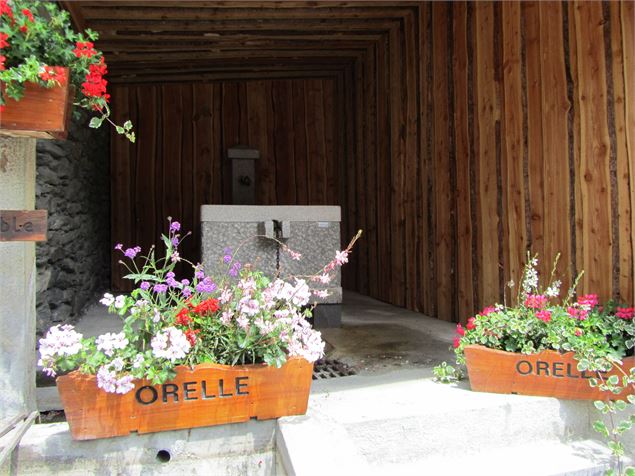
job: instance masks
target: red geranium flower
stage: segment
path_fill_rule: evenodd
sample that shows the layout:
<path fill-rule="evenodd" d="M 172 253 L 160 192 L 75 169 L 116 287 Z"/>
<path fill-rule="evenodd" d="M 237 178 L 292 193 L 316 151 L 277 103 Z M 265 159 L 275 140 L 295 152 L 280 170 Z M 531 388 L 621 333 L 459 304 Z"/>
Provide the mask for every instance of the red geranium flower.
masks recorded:
<path fill-rule="evenodd" d="M 76 47 L 73 51 L 76 57 L 80 57 L 85 56 L 89 58 L 98 53 L 94 48 L 94 44 L 91 42 L 76 42 Z"/>
<path fill-rule="evenodd" d="M 8 38 L 8 34 L 2 33 L 0 31 L 0 48 L 10 47 L 9 46 L 11 45 L 6 41 Z"/>
<path fill-rule="evenodd" d="M 66 82 L 66 77 L 64 69 L 61 67 L 53 67 L 44 65 L 43 70 L 39 74 L 40 78 L 45 81 L 53 80 L 57 81 L 61 85 Z"/>
<path fill-rule="evenodd" d="M 190 316 L 189 317 L 189 313 L 188 309 L 185 308 L 180 310 L 176 317 L 176 324 L 184 326 L 189 326 L 192 320 Z"/>
<path fill-rule="evenodd" d="M 458 348 L 460 344 L 461 339 L 462 338 L 458 336 L 454 338 L 453 345 L 454 348 Z"/>
<path fill-rule="evenodd" d="M 26 24 L 23 24 L 19 29 L 21 32 L 26 34 L 28 30 L 28 28 Z"/>
<path fill-rule="evenodd" d="M 22 12 L 29 20 L 32 24 L 34 22 L 34 18 L 32 13 L 27 9 L 23 9 Z"/>
<path fill-rule="evenodd" d="M 465 331 L 461 324 L 457 324 L 456 331 L 459 336 L 463 336 L 465 335 Z"/>
<path fill-rule="evenodd" d="M 196 335 L 201 331 L 197 329 L 195 330 L 189 329 L 185 331 L 185 335 L 187 339 L 192 346 L 194 346 L 196 342 Z"/>
<path fill-rule="evenodd" d="M 4 71 L 5 69 L 5 65 L 6 57 L 4 55 L 0 55 L 0 71 Z"/>
<path fill-rule="evenodd" d="M 467 322 L 466 327 L 469 330 L 471 330 L 475 328 L 475 317 L 470 317 Z"/>
<path fill-rule="evenodd" d="M 0 0 L 0 16 L 4 15 L 6 14 L 11 20 L 12 25 L 15 21 L 14 19 L 12 10 L 10 6 L 8 5 L 7 0 Z"/>
<path fill-rule="evenodd" d="M 208 314 L 208 315 L 218 311 L 219 307 L 219 300 L 211 298 L 202 302 L 194 308 L 194 312 L 200 315 Z"/>

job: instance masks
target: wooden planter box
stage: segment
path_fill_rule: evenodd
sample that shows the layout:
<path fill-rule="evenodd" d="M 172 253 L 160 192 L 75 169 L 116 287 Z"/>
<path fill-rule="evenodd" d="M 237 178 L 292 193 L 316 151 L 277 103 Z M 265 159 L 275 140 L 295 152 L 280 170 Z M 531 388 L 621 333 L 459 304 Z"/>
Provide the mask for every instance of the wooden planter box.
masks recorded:
<path fill-rule="evenodd" d="M 577 363 L 572 352 L 562 354 L 549 350 L 530 355 L 511 353 L 475 345 L 465 346 L 465 355 L 470 383 L 472 390 L 482 392 L 544 396 L 566 399 L 603 400 L 610 398 L 625 398 L 627 394 L 634 392 L 626 390 L 619 396 L 590 387 L 589 379 L 598 376 L 593 372 L 581 372 L 577 370 Z M 621 367 L 628 373 L 635 365 L 635 357 L 626 357 Z M 602 375 L 604 379 L 611 374 L 622 375 L 617 371 L 612 371 Z"/>
<path fill-rule="evenodd" d="M 280 368 L 263 365 L 229 366 L 214 364 L 201 364 L 193 369 L 183 366 L 177 367 L 177 375 L 173 380 L 160 385 L 152 385 L 146 381 L 135 381 L 135 389 L 123 395 L 108 393 L 98 388 L 95 375 L 82 374 L 77 371 L 57 378 L 57 385 L 73 440 L 86 440 L 126 435 L 131 432 L 146 433 L 248 421 L 251 417 L 262 420 L 291 415 L 300 415 L 306 413 L 312 377 L 313 364 L 303 359 L 293 358 Z"/>
<path fill-rule="evenodd" d="M 0 115 L 0 134 L 19 137 L 29 137 L 49 139 L 62 139 L 67 137 L 72 107 L 73 95 L 67 79 L 67 83 L 61 87 L 45 88 L 33 83 L 26 83 L 24 96 L 19 102 L 6 97 L 6 108 Z M 69 71 L 66 67 L 66 78 L 69 78 Z"/>

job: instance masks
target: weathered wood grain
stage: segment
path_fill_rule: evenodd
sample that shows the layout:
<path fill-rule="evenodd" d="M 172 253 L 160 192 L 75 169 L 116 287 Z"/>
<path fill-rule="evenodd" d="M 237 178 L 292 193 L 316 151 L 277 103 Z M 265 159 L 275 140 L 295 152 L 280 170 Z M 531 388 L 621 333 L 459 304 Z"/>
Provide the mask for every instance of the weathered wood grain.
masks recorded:
<path fill-rule="evenodd" d="M 542 116 L 542 150 L 544 198 L 545 207 L 551 210 L 543 215 L 544 237 L 544 248 L 541 260 L 543 265 L 541 269 L 546 272 L 550 267 L 557 254 L 560 254 L 559 271 L 564 289 L 568 289 L 571 282 L 568 271 L 568 266 L 571 260 L 570 243 L 569 188 L 568 138 L 567 117 L 570 105 L 568 103 L 562 28 L 562 4 L 555 2 L 540 2 L 539 7 L 540 35 Z"/>
<path fill-rule="evenodd" d="M 527 246 L 527 236 L 525 210 L 524 165 L 524 151 L 523 147 L 524 135 L 523 127 L 522 82 L 521 12 L 521 4 L 516 2 L 507 2 L 502 4 L 503 42 L 503 81 L 504 107 L 503 122 L 505 126 L 505 133 L 502 138 L 505 147 L 506 175 L 504 182 L 506 192 L 507 204 L 506 223 L 509 253 L 508 260 L 508 268 L 509 278 L 517 281 L 521 273 Z"/>
<path fill-rule="evenodd" d="M 603 17 L 601 4 L 594 2 L 581 2 L 576 5 L 575 14 L 577 30 L 579 90 L 579 103 L 581 134 L 581 183 L 583 227 L 583 263 L 585 270 L 583 278 L 583 291 L 597 293 L 606 298 L 612 295 L 612 260 L 611 220 L 616 217 L 611 216 L 609 168 L 610 147 L 607 120 L 606 83 L 604 49 L 604 38 L 602 26 Z"/>

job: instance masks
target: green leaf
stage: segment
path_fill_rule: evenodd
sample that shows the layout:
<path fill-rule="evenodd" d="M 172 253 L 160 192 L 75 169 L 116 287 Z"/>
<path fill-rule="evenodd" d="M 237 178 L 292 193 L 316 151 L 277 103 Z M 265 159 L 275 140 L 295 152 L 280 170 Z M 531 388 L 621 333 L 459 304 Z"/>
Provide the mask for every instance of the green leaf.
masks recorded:
<path fill-rule="evenodd" d="M 606 404 L 602 401 L 594 401 L 594 406 L 595 406 L 597 410 L 602 411 L 606 408 Z"/>
<path fill-rule="evenodd" d="M 608 380 L 608 383 L 611 385 L 618 385 L 619 383 L 619 379 L 617 375 L 611 375 Z"/>
<path fill-rule="evenodd" d="M 625 410 L 627 405 L 624 401 L 620 400 L 616 400 L 615 403 L 616 408 L 620 411 L 624 411 Z"/>
<path fill-rule="evenodd" d="M 635 467 L 629 467 L 625 469 L 624 474 L 626 476 L 635 476 Z"/>
<path fill-rule="evenodd" d="M 115 125 L 115 128 L 117 132 L 117 133 L 121 134 L 125 134 L 126 131 L 125 131 L 123 127 L 117 125 L 116 127 Z"/>
<path fill-rule="evenodd" d="M 104 118 L 96 117 L 92 117 L 89 123 L 89 127 L 92 128 L 98 128 L 102 125 L 103 119 Z"/>
<path fill-rule="evenodd" d="M 626 420 L 621 422 L 620 422 L 618 426 L 615 428 L 614 433 L 618 434 L 622 434 L 628 431 L 632 428 L 632 424 L 630 420 Z"/>
<path fill-rule="evenodd" d="M 123 128 L 127 131 L 129 131 L 133 126 L 131 121 L 129 120 L 128 120 L 123 124 Z"/>
<path fill-rule="evenodd" d="M 624 448 L 621 442 L 617 441 L 612 441 L 612 440 L 607 442 L 607 446 L 611 449 L 612 453 L 616 456 L 623 456 L 624 454 Z"/>
<path fill-rule="evenodd" d="M 607 427 L 604 422 L 600 421 L 595 421 L 593 424 L 593 429 L 597 432 L 601 434 L 608 439 L 609 435 L 609 431 Z"/>

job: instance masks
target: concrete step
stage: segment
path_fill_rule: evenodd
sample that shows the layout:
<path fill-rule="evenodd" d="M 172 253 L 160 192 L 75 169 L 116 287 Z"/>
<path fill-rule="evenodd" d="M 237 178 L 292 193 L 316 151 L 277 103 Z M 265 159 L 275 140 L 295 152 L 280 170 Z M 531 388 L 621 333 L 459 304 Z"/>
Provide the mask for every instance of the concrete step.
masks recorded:
<path fill-rule="evenodd" d="M 474 454 L 458 448 L 451 454 L 432 457 L 419 461 L 381 466 L 376 469 L 376 474 L 391 474 L 403 476 L 427 474 L 446 475 L 468 474 L 474 476 L 603 476 L 612 465 L 612 459 L 609 449 L 594 440 L 581 440 L 566 443 L 558 441 L 547 441 L 524 445 L 507 447 Z M 469 449 L 473 451 L 478 449 L 478 442 Z"/>
<path fill-rule="evenodd" d="M 363 377 L 357 376 L 338 379 L 330 384 L 327 391 L 322 392 L 317 382 L 310 401 L 308 415 L 318 420 L 327 419 L 342 425 L 361 453 L 372 465 L 404 462 L 416 454 L 418 459 L 443 453 L 450 445 L 454 448 L 468 448 L 478 442 L 482 450 L 545 441 L 563 441 L 595 437 L 589 425 L 596 414 L 589 402 L 560 400 L 552 398 L 480 393 L 469 390 L 469 384 L 449 385 L 438 384 L 427 378 L 416 378 L 420 371 L 410 370 L 381 376 Z"/>
<path fill-rule="evenodd" d="M 597 441 L 590 423 L 599 417 L 590 402 L 560 400 L 551 398 L 479 393 L 470 391 L 468 382 L 449 386 L 436 383 L 415 370 L 370 377 L 353 376 L 326 382 L 315 382 L 307 416 L 285 418 L 278 421 L 277 449 L 286 448 L 290 456 L 280 458 L 288 474 L 407 474 L 533 475 L 602 475 L 611 461 L 609 449 Z M 628 452 L 635 454 L 635 446 L 627 438 Z M 316 459 L 313 448 L 326 457 Z M 315 442 L 307 446 L 306 441 Z"/>

